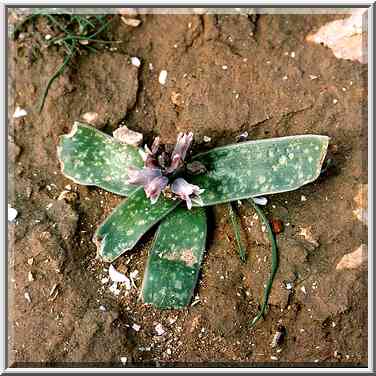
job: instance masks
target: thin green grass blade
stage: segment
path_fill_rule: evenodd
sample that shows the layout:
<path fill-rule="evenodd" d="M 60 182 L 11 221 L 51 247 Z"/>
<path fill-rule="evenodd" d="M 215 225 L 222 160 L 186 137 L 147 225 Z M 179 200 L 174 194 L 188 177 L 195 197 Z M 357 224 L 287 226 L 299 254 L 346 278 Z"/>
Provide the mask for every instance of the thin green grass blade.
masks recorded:
<path fill-rule="evenodd" d="M 180 204 L 180 201 L 176 201 L 167 199 L 161 195 L 156 203 L 152 205 L 144 192 L 143 188 L 139 188 L 120 204 L 116 208 L 112 213 L 97 230 L 94 236 L 94 241 L 97 245 L 99 257 L 108 262 L 112 262 L 122 254 L 127 251 L 133 248 L 141 237 L 146 232 L 154 225 Z"/>
<path fill-rule="evenodd" d="M 233 202 L 232 204 L 231 202 L 227 204 L 228 206 L 229 215 L 232 227 L 234 232 L 239 254 L 240 260 L 244 263 L 246 260 L 246 252 L 245 248 L 241 239 L 240 228 L 239 222 L 236 214 L 233 207 Z"/>
<path fill-rule="evenodd" d="M 157 232 L 153 246 L 150 252 L 142 286 L 141 297 L 144 303 L 151 304 L 162 309 L 176 309 L 185 307 L 190 303 L 197 281 L 205 248 L 206 236 L 207 228 L 205 210 L 201 208 L 195 208 L 188 210 L 183 207 L 179 207 L 166 217 L 161 223 Z"/>
<path fill-rule="evenodd" d="M 201 195 L 204 206 L 244 199 L 261 195 L 273 194 L 297 189 L 302 186 L 315 180 L 319 174 L 326 154 L 329 138 L 325 136 L 311 135 L 297 136 L 251 141 L 213 149 L 207 152 L 197 155 L 192 159 L 202 162 L 209 171 L 205 174 L 192 177 L 191 182 L 206 190 Z"/>
<path fill-rule="evenodd" d="M 62 173 L 67 177 L 79 184 L 97 186 L 111 192 L 121 195 L 126 196 L 136 189 L 134 185 L 127 185 L 128 178 L 127 173 L 128 167 L 143 168 L 143 162 L 141 157 L 137 148 L 120 143 L 113 138 L 103 133 L 88 125 L 76 122 L 70 134 L 61 136 L 58 148 L 58 154 L 61 164 Z"/>
<path fill-rule="evenodd" d="M 272 249 L 272 254 L 271 273 L 265 288 L 264 291 L 263 299 L 260 310 L 256 317 L 251 321 L 251 328 L 262 318 L 263 318 L 267 308 L 269 296 L 271 291 L 274 279 L 278 269 L 279 259 L 278 254 L 278 250 L 276 241 L 275 236 L 268 220 L 261 208 L 251 199 L 247 200 L 250 204 L 255 210 L 267 229 L 268 236 L 271 243 Z"/>

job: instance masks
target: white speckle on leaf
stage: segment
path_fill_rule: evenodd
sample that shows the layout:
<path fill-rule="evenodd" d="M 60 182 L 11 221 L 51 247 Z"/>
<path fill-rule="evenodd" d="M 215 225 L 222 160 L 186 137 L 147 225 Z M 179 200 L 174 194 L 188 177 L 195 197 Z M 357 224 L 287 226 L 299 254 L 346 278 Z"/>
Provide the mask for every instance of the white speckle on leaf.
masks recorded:
<path fill-rule="evenodd" d="M 18 214 L 17 210 L 13 208 L 8 205 L 8 221 L 11 222 L 15 220 Z"/>
<path fill-rule="evenodd" d="M 167 76 L 168 74 L 166 70 L 162 70 L 159 75 L 159 82 L 161 85 L 165 85 L 167 81 Z"/>
<path fill-rule="evenodd" d="M 318 78 L 318 76 L 310 74 L 309 73 L 309 78 L 312 80 L 314 80 Z"/>
<path fill-rule="evenodd" d="M 27 116 L 27 111 L 23 109 L 18 106 L 17 106 L 13 115 L 13 118 L 19 118 Z"/>
<path fill-rule="evenodd" d="M 303 287 L 302 285 L 301 290 L 305 295 L 307 293 L 304 285 Z"/>
<path fill-rule="evenodd" d="M 137 66 L 135 67 L 139 67 L 141 66 L 141 62 L 139 58 L 137 57 L 131 57 L 131 61 L 132 65 Z"/>
<path fill-rule="evenodd" d="M 303 202 L 308 200 L 307 199 L 306 196 L 302 195 L 301 198 L 302 203 Z"/>
<path fill-rule="evenodd" d="M 45 40 L 47 40 L 47 41 L 51 39 L 52 39 L 52 35 L 51 34 L 47 34 L 46 36 L 45 34 Z"/>
<path fill-rule="evenodd" d="M 141 326 L 137 324 L 134 323 L 132 326 L 132 327 L 137 333 L 141 328 Z"/>
<path fill-rule="evenodd" d="M 129 358 L 125 357 L 120 357 L 120 359 L 121 363 L 126 364 L 127 363 L 127 359 Z"/>

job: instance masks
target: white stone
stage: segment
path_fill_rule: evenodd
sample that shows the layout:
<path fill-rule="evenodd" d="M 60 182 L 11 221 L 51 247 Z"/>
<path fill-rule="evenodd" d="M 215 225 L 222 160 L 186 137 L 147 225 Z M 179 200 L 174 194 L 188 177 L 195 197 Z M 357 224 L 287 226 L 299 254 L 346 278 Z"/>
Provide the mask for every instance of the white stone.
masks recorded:
<path fill-rule="evenodd" d="M 13 118 L 18 118 L 25 117 L 27 114 L 26 110 L 23 109 L 18 106 L 17 106 L 13 115 Z"/>
<path fill-rule="evenodd" d="M 168 74 L 166 70 L 162 70 L 159 75 L 159 82 L 161 85 L 165 85 L 167 81 L 167 76 Z"/>
<path fill-rule="evenodd" d="M 155 331 L 156 331 L 158 336 L 162 336 L 166 332 L 162 325 L 159 322 L 155 327 Z"/>
<path fill-rule="evenodd" d="M 11 222 L 15 220 L 18 214 L 17 210 L 13 208 L 8 205 L 8 221 Z"/>
<path fill-rule="evenodd" d="M 131 61 L 132 65 L 137 66 L 135 67 L 139 67 L 141 66 L 141 62 L 139 58 L 137 57 L 131 57 Z"/>

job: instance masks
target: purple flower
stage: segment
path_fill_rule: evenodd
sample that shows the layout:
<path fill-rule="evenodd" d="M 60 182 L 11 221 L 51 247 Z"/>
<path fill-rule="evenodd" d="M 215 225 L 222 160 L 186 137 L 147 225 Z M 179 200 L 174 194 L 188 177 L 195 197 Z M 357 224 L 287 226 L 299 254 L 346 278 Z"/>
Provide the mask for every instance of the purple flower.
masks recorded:
<path fill-rule="evenodd" d="M 183 163 L 185 159 L 188 150 L 191 145 L 193 138 L 193 133 L 191 132 L 187 134 L 181 133 L 179 133 L 177 138 L 177 142 L 171 156 L 171 164 L 169 168 L 167 168 L 167 173 L 171 173 L 177 170 Z"/>
<path fill-rule="evenodd" d="M 128 169 L 128 183 L 143 187 L 147 197 L 150 198 L 152 204 L 156 203 L 162 191 L 167 197 L 174 199 L 180 199 L 186 201 L 189 210 L 194 202 L 198 205 L 204 205 L 199 195 L 204 191 L 197 186 L 190 184 L 182 178 L 176 178 L 176 175 L 181 175 L 185 170 L 185 160 L 188 151 L 193 139 L 193 132 L 187 134 L 179 133 L 175 147 L 173 151 L 169 153 L 165 147 L 161 147 L 159 136 L 155 139 L 150 149 L 146 144 L 145 149 L 144 168 L 140 170 L 133 168 Z M 195 174 L 205 172 L 205 166 L 201 165 L 200 169 L 196 168 Z M 170 188 L 169 184 L 170 180 L 172 183 Z"/>
<path fill-rule="evenodd" d="M 164 176 L 159 176 L 154 179 L 145 187 L 144 187 L 146 195 L 151 200 L 151 204 L 152 204 L 156 203 L 161 193 L 166 187 L 168 183 L 168 178 Z"/>
<path fill-rule="evenodd" d="M 176 194 L 179 198 L 186 201 L 188 210 L 192 208 L 192 202 L 197 204 L 202 205 L 202 201 L 199 196 L 204 190 L 195 185 L 188 183 L 184 178 L 178 178 L 174 180 L 171 186 L 172 192 Z"/>

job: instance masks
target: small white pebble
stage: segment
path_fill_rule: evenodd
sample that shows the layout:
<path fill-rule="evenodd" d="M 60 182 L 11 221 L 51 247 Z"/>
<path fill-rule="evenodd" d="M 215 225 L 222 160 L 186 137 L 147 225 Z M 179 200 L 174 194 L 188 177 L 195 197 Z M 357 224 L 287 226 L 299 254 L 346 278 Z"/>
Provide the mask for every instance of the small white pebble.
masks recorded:
<path fill-rule="evenodd" d="M 295 52 L 291 52 L 290 56 L 293 58 L 295 58 Z"/>
<path fill-rule="evenodd" d="M 29 271 L 28 274 L 28 281 L 30 282 L 34 281 L 34 277 L 31 271 Z"/>
<path fill-rule="evenodd" d="M 305 329 L 301 328 L 303 329 L 300 329 L 300 332 L 303 333 L 305 332 Z"/>
<path fill-rule="evenodd" d="M 188 28 L 191 28 L 192 27 L 192 23 L 190 21 L 188 24 Z"/>
<path fill-rule="evenodd" d="M 288 290 L 292 290 L 293 286 L 293 284 L 289 282 L 289 283 L 286 284 L 286 289 Z"/>
<path fill-rule="evenodd" d="M 8 205 L 8 221 L 11 222 L 15 220 L 18 214 L 17 210 L 13 208 Z"/>
<path fill-rule="evenodd" d="M 301 200 L 302 202 L 307 201 L 307 200 L 306 196 L 302 195 L 301 196 Z"/>
<path fill-rule="evenodd" d="M 30 266 L 33 265 L 34 259 L 33 258 L 29 258 L 27 261 L 27 262 Z"/>
<path fill-rule="evenodd" d="M 105 312 L 106 311 L 106 307 L 102 305 L 100 305 L 99 308 L 100 311 Z"/>
<path fill-rule="evenodd" d="M 281 79 L 286 80 L 288 79 L 288 76 L 285 76 Z"/>
<path fill-rule="evenodd" d="M 110 279 L 105 277 L 101 279 L 101 283 L 104 284 L 106 284 L 109 280 Z"/>
<path fill-rule="evenodd" d="M 207 143 L 211 141 L 211 138 L 207 136 L 204 136 L 203 139 L 203 141 Z"/>
<path fill-rule="evenodd" d="M 333 104 L 337 104 L 338 102 L 338 100 L 337 99 L 333 99 Z"/>
<path fill-rule="evenodd" d="M 311 80 L 314 80 L 318 78 L 318 76 L 310 74 L 309 77 Z"/>
<path fill-rule="evenodd" d="M 72 188 L 70 184 L 69 184 L 65 186 L 65 189 L 69 191 L 71 191 Z"/>
<path fill-rule="evenodd" d="M 266 206 L 268 201 L 267 198 L 263 197 L 256 197 L 254 198 L 253 199 L 253 200 L 256 204 L 265 206 L 265 204 Z"/>
<path fill-rule="evenodd" d="M 141 66 L 141 62 L 139 58 L 137 57 L 131 57 L 131 61 L 132 65 L 137 66 L 135 67 L 139 67 Z"/>
<path fill-rule="evenodd" d="M 347 90 L 344 86 L 342 89 L 343 92 L 346 92 Z"/>
<path fill-rule="evenodd" d="M 26 110 L 23 109 L 18 106 L 17 106 L 13 115 L 13 118 L 18 118 L 25 117 L 27 114 Z"/>
<path fill-rule="evenodd" d="M 162 325 L 159 323 L 155 326 L 155 330 L 158 336 L 162 336 L 166 332 Z"/>
<path fill-rule="evenodd" d="M 31 297 L 29 293 L 27 292 L 25 292 L 24 295 L 25 299 L 30 303 L 32 302 L 31 299 Z"/>
<path fill-rule="evenodd" d="M 333 328 L 336 327 L 336 323 L 335 322 L 331 322 L 333 323 L 331 324 Z"/>
<path fill-rule="evenodd" d="M 122 363 L 124 364 L 127 363 L 127 357 L 120 357 L 121 364 Z"/>
<path fill-rule="evenodd" d="M 261 227 L 262 232 L 265 232 L 266 231 L 266 227 L 267 226 L 263 225 Z"/>
<path fill-rule="evenodd" d="M 172 355 L 170 354 L 172 353 L 170 348 L 169 347 L 166 351 L 168 355 Z"/>
<path fill-rule="evenodd" d="M 46 35 L 45 36 L 45 40 L 47 40 L 47 41 L 51 39 L 52 39 L 52 35 L 48 34 Z"/>
<path fill-rule="evenodd" d="M 137 324 L 133 324 L 132 327 L 137 333 L 141 328 L 141 326 Z"/>
<path fill-rule="evenodd" d="M 154 70 L 154 67 L 152 63 L 149 63 L 149 70 L 152 71 Z"/>
<path fill-rule="evenodd" d="M 227 70 L 228 68 L 228 66 L 227 65 L 223 65 L 222 68 L 223 70 Z"/>
<path fill-rule="evenodd" d="M 178 48 L 178 44 L 174 44 L 174 48 Z"/>
<path fill-rule="evenodd" d="M 301 288 L 301 290 L 305 295 L 307 293 L 305 288 L 303 285 Z"/>
<path fill-rule="evenodd" d="M 128 26 L 134 27 L 138 27 L 141 23 L 141 20 L 132 18 L 127 18 L 122 16 L 121 19 L 124 24 Z"/>
<path fill-rule="evenodd" d="M 162 70 L 159 75 L 159 82 L 161 85 L 165 85 L 167 81 L 167 76 L 168 74 L 166 70 Z"/>
<path fill-rule="evenodd" d="M 274 356 L 271 356 L 270 359 L 276 361 L 278 360 L 278 357 Z"/>

